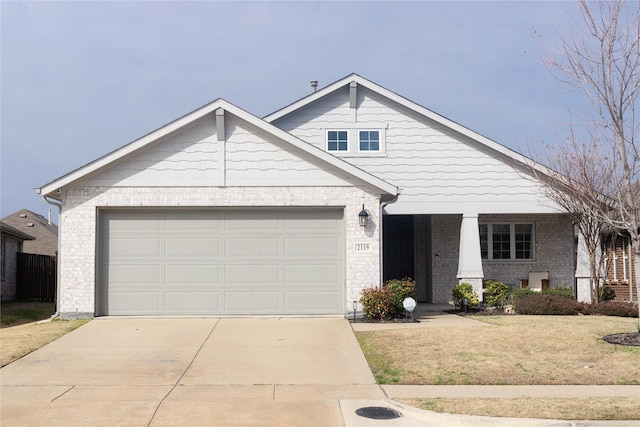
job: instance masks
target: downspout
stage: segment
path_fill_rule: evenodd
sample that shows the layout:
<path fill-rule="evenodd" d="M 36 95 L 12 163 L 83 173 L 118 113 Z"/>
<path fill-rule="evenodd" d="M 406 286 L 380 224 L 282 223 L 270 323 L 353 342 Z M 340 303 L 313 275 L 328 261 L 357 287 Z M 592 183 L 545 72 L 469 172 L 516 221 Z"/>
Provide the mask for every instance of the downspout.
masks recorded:
<path fill-rule="evenodd" d="M 52 321 L 60 316 L 60 270 L 59 266 L 61 242 L 59 231 L 58 234 L 57 244 L 56 277 L 56 310 L 54 314 L 48 319 L 38 322 L 39 323 L 46 323 Z M 60 202 L 56 202 L 48 199 L 47 196 L 42 196 L 47 203 L 57 207 L 58 211 L 58 220 L 60 223 L 61 214 L 61 210 L 62 206 Z"/>
<path fill-rule="evenodd" d="M 380 286 L 381 288 L 384 282 L 383 275 L 384 256 L 383 245 L 383 212 L 384 208 L 390 204 L 395 203 L 398 199 L 398 193 L 389 200 L 380 204 L 379 217 L 380 224 L 379 241 L 379 249 L 380 257 L 379 255 L 380 263 L 379 269 L 380 271 Z"/>

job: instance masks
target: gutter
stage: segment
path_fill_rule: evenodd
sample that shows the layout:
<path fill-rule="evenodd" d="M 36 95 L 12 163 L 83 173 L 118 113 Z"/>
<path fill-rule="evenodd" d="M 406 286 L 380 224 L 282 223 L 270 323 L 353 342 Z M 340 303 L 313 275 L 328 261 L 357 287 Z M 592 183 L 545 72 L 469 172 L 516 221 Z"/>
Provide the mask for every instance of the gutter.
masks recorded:
<path fill-rule="evenodd" d="M 380 224 L 379 242 L 380 264 L 379 268 L 380 272 L 380 286 L 381 288 L 384 282 L 383 275 L 384 256 L 383 251 L 383 212 L 384 208 L 390 204 L 395 203 L 400 195 L 396 194 L 389 200 L 380 204 L 379 216 Z"/>
<path fill-rule="evenodd" d="M 48 319 L 43 320 L 37 323 L 47 323 L 59 317 L 60 315 L 60 270 L 59 266 L 61 242 L 59 231 L 58 233 L 57 251 L 56 280 L 56 312 Z M 49 204 L 57 207 L 58 211 L 59 222 L 60 222 L 62 206 L 61 202 L 56 202 L 48 199 L 48 196 L 42 195 L 43 199 Z"/>

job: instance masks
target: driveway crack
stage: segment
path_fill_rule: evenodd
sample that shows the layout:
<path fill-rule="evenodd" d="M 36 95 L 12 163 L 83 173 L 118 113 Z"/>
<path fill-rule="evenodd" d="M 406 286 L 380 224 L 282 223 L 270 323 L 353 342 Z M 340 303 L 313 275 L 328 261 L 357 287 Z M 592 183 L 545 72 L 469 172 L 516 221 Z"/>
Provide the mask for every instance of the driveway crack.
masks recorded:
<path fill-rule="evenodd" d="M 63 396 L 72 390 L 77 386 L 75 385 L 72 386 L 57 396 L 52 399 L 51 402 L 52 403 L 56 400 Z"/>
<path fill-rule="evenodd" d="M 195 353 L 190 362 L 176 382 L 160 401 L 157 406 L 147 426 L 148 427 L 152 424 L 154 420 L 157 413 L 164 402 L 167 398 L 180 383 L 193 364 L 196 358 L 206 343 L 213 333 L 220 321 L 220 319 L 217 319 L 207 336 L 203 341 L 198 349 Z"/>

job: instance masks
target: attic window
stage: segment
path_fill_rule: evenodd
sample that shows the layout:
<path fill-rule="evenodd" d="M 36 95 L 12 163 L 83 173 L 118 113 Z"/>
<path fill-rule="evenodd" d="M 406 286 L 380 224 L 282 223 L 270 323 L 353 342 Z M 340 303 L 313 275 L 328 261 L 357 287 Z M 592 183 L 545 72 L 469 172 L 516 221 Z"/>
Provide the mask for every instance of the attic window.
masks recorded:
<path fill-rule="evenodd" d="M 331 130 L 327 132 L 327 151 L 348 151 L 348 131 L 344 130 Z"/>
<path fill-rule="evenodd" d="M 359 130 L 359 151 L 380 151 L 380 138 L 379 131 L 365 130 Z"/>

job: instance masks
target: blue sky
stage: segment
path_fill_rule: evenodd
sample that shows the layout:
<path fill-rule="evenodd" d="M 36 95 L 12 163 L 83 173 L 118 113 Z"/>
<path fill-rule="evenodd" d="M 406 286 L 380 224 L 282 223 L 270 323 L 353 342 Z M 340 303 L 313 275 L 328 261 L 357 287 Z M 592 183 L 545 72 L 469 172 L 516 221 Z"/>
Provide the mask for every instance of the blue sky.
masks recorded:
<path fill-rule="evenodd" d="M 554 143 L 570 109 L 579 109 L 583 100 L 551 76 L 541 64 L 537 36 L 551 42 L 554 21 L 561 30 L 569 15 L 575 14 L 575 4 L 568 2 L 90 2 L 1 2 L 1 217 L 25 207 L 45 215 L 49 207 L 33 190 L 219 97 L 258 116 L 266 115 L 310 93 L 309 80 L 318 80 L 320 88 L 354 72 L 525 155 L 537 146 Z"/>

